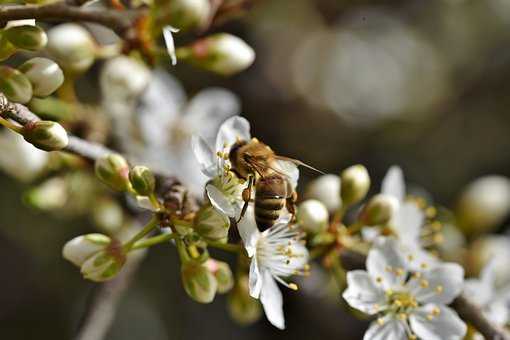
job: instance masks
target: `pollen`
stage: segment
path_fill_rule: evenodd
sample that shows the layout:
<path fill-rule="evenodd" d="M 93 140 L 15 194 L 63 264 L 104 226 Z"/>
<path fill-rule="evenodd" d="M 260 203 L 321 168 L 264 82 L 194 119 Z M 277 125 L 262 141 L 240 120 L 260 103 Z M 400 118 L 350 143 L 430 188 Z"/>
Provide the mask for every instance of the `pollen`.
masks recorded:
<path fill-rule="evenodd" d="M 299 290 L 298 289 L 298 288 L 297 284 L 293 283 L 289 283 L 288 286 L 289 288 L 295 291 Z"/>
<path fill-rule="evenodd" d="M 378 276 L 377 278 L 376 276 L 376 283 L 380 284 L 380 282 L 381 284 L 383 280 L 382 277 Z"/>
<path fill-rule="evenodd" d="M 406 320 L 408 316 L 407 313 L 400 313 L 399 312 L 398 317 L 400 320 L 404 321 Z"/>
<path fill-rule="evenodd" d="M 426 280 L 421 280 L 420 283 L 420 287 L 425 288 L 427 288 L 429 286 L 429 282 Z"/>
<path fill-rule="evenodd" d="M 444 289 L 443 286 L 439 285 L 435 288 L 436 293 L 440 294 L 442 293 Z"/>
<path fill-rule="evenodd" d="M 411 254 L 407 256 L 407 258 L 411 263 L 414 259 L 414 256 Z"/>
<path fill-rule="evenodd" d="M 420 266 L 421 269 L 427 269 L 428 267 L 427 263 L 421 263 Z"/>
<path fill-rule="evenodd" d="M 384 325 L 385 321 L 383 318 L 379 318 L 378 317 L 377 322 L 380 326 Z"/>

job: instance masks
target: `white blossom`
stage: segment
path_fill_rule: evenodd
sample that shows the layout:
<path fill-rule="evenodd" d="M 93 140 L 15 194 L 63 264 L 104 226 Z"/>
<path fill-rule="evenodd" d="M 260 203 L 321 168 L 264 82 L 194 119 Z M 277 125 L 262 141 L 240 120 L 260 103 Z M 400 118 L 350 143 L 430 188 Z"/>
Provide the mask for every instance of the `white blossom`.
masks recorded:
<path fill-rule="evenodd" d="M 408 256 L 409 265 L 415 269 L 419 269 L 421 265 L 433 266 L 438 260 L 424 249 L 422 243 L 421 234 L 425 219 L 425 213 L 413 202 L 405 201 L 406 191 L 403 173 L 400 167 L 394 165 L 388 171 L 382 182 L 381 194 L 390 197 L 397 202 L 397 206 L 389 225 L 394 236 L 399 239 L 402 250 L 412 256 Z M 378 237 L 381 231 L 376 228 L 364 228 L 362 232 L 363 236 L 366 240 L 375 241 Z"/>
<path fill-rule="evenodd" d="M 124 148 L 123 152 L 133 163 L 146 165 L 153 171 L 167 175 L 178 175 L 183 184 L 195 195 L 201 195 L 205 184 L 208 179 L 201 171 L 200 167 L 191 151 L 191 135 L 196 134 L 208 142 L 213 141 L 220 125 L 225 119 L 239 113 L 240 106 L 238 98 L 228 90 L 221 88 L 208 88 L 198 92 L 188 103 L 184 90 L 181 85 L 173 76 L 162 70 L 155 70 L 149 79 L 149 85 L 137 101 L 137 105 L 125 106 L 118 112 L 107 111 L 112 117 L 116 137 Z M 131 72 L 127 68 L 125 72 Z M 106 99 L 104 105 L 108 104 Z"/>
<path fill-rule="evenodd" d="M 222 124 L 218 132 L 215 143 L 214 151 L 205 139 L 198 136 L 193 136 L 192 145 L 195 156 L 200 165 L 202 171 L 210 180 L 206 187 L 207 195 L 213 206 L 220 211 L 230 217 L 238 217 L 240 213 L 243 202 L 241 194 L 244 187 L 234 173 L 230 171 L 231 166 L 228 156 L 231 148 L 236 141 L 243 140 L 248 141 L 251 139 L 249 122 L 244 118 L 236 116 L 228 119 Z"/>
<path fill-rule="evenodd" d="M 508 283 L 502 287 L 497 287 L 496 283 L 496 274 L 497 268 L 496 263 L 493 259 L 485 267 L 480 274 L 479 279 L 468 279 L 465 284 L 464 291 L 465 295 L 481 309 L 485 317 L 497 325 L 503 326 L 507 324 L 510 319 L 510 286 Z"/>
<path fill-rule="evenodd" d="M 276 281 L 292 289 L 297 290 L 297 284 L 285 282 L 285 278 L 294 275 L 303 275 L 309 270 L 308 265 L 309 254 L 307 249 L 301 241 L 301 235 L 295 226 L 290 225 L 287 217 L 282 218 L 272 227 L 262 232 L 258 230 L 255 220 L 253 208 L 250 204 L 244 219 L 237 225 L 246 250 L 251 260 L 249 279 L 250 296 L 261 300 L 267 319 L 277 328 L 284 329 L 285 325 L 283 310 L 283 300 Z"/>
<path fill-rule="evenodd" d="M 365 334 L 364 340 L 405 340 L 410 339 L 445 340 L 462 339 L 468 330 L 465 324 L 452 309 L 446 306 L 454 300 L 462 291 L 464 271 L 462 267 L 453 263 L 445 263 L 420 271 L 413 271 L 408 267 L 398 241 L 394 239 L 386 238 L 373 247 L 369 252 L 366 263 L 367 270 L 355 270 L 347 273 L 347 280 L 348 288 L 343 292 L 343 297 L 350 306 L 370 315 L 379 315 L 378 319 L 373 322 Z"/>

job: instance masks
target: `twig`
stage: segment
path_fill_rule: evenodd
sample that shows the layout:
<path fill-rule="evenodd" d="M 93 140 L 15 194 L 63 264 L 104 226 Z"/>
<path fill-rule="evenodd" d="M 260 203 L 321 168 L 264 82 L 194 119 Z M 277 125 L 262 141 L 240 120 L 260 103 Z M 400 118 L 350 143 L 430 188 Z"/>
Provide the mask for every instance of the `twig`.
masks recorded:
<path fill-rule="evenodd" d="M 53 4 L 43 5 L 16 5 L 12 6 L 0 5 L 0 22 L 4 22 L 12 20 L 31 19 L 46 21 L 81 21 L 101 24 L 112 29 L 121 36 L 126 36 L 128 31 L 132 28 L 134 22 L 145 10 L 132 10 L 119 12 L 119 11 L 107 9 L 98 9 L 83 7 L 70 6 L 63 2 L 58 2 Z"/>
<path fill-rule="evenodd" d="M 488 340 L 510 340 L 510 334 L 501 327 L 493 323 L 485 317 L 478 306 L 469 301 L 465 296 L 461 295 L 452 302 L 452 306 L 463 320 L 469 323 L 474 327 Z M 365 255 L 357 252 L 346 250 L 340 252 L 340 259 L 344 268 L 347 270 L 364 269 L 366 259 Z"/>

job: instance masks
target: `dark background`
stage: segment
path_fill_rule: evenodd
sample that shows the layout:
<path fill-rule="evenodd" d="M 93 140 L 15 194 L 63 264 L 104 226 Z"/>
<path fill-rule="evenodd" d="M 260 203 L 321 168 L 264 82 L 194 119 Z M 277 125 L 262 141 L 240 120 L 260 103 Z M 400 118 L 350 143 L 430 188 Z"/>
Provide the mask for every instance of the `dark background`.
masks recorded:
<path fill-rule="evenodd" d="M 180 64 L 172 71 L 183 83 L 190 94 L 212 85 L 225 86 L 241 97 L 244 115 L 252 123 L 252 133 L 282 154 L 301 159 L 327 172 L 336 173 L 353 163 L 362 163 L 368 168 L 377 192 L 382 177 L 389 166 L 399 164 L 404 170 L 408 181 L 427 188 L 437 203 L 452 207 L 464 185 L 476 177 L 487 174 L 510 175 L 510 124 L 508 86 L 510 78 L 510 3 L 505 0 L 344 1 L 322 0 L 264 0 L 243 20 L 229 24 L 222 29 L 242 36 L 257 52 L 256 62 L 248 71 L 230 79 L 220 78 Z M 71 237 L 94 230 L 87 218 L 60 218 L 28 208 L 21 202 L 21 195 L 27 187 L 1 175 L 0 187 L 0 339 L 70 339 L 75 334 L 97 285 L 83 280 L 76 269 L 61 257 L 61 247 Z M 211 305 L 201 305 L 188 299 L 181 287 L 176 252 L 172 247 L 155 247 L 149 253 L 126 295 L 121 301 L 115 321 L 107 339 L 255 339 L 262 338 L 299 339 L 359 339 L 364 326 L 343 311 L 339 294 L 325 299 L 316 296 L 314 289 L 304 289 L 299 293 L 285 291 L 286 332 L 279 332 L 263 319 L 255 325 L 243 328 L 231 321 L 225 308 L 225 296 L 218 296 Z M 315 176 L 304 171 L 302 184 Z M 94 77 L 82 81 L 93 83 Z"/>

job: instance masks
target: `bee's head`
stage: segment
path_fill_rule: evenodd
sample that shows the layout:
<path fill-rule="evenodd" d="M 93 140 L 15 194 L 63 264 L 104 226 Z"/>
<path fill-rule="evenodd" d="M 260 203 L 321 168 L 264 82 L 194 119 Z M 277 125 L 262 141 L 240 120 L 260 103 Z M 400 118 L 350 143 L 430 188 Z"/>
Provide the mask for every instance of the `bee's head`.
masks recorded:
<path fill-rule="evenodd" d="M 229 155 L 229 159 L 231 164 L 234 169 L 237 168 L 238 158 L 239 152 L 241 148 L 247 144 L 247 142 L 243 140 L 239 140 L 235 142 L 230 149 Z"/>

